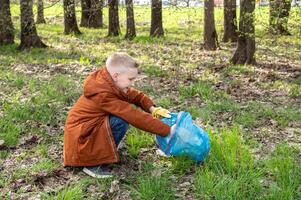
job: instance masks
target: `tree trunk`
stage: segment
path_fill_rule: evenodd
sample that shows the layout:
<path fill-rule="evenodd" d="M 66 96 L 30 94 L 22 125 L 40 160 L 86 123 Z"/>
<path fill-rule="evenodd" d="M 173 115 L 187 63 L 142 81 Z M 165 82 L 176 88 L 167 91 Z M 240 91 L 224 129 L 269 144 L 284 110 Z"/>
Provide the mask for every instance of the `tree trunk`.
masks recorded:
<path fill-rule="evenodd" d="M 108 0 L 109 10 L 109 21 L 108 36 L 118 36 L 120 33 L 119 19 L 118 10 L 118 0 Z"/>
<path fill-rule="evenodd" d="M 102 1 L 98 0 L 81 0 L 82 14 L 80 26 L 84 27 L 93 28 L 98 28 L 103 27 L 102 8 Z"/>
<path fill-rule="evenodd" d="M 71 34 L 69 33 L 81 34 L 81 33 L 78 27 L 76 19 L 75 10 L 75 4 L 74 0 L 63 0 L 64 10 L 64 34 Z"/>
<path fill-rule="evenodd" d="M 44 11 L 43 0 L 38 0 L 37 3 L 37 17 L 36 24 L 46 23 L 46 22 L 44 18 Z"/>
<path fill-rule="evenodd" d="M 291 4 L 290 0 L 270 0 L 270 21 L 269 19 L 270 25 L 270 31 L 272 34 L 289 35 L 291 34 L 288 31 L 287 25 L 289 16 L 289 13 L 291 8 Z"/>
<path fill-rule="evenodd" d="M 153 37 L 159 37 L 164 36 L 164 32 L 162 22 L 162 0 L 152 0 L 151 17 L 151 25 L 150 36 Z"/>
<path fill-rule="evenodd" d="M 0 40 L 0 45 L 7 44 L 13 44 L 14 42 L 14 31 L 13 24 L 11 19 L 10 6 L 10 1 L 8 0 L 0 0 Z"/>
<path fill-rule="evenodd" d="M 33 0 L 22 0 L 20 1 L 21 19 L 21 43 L 18 48 L 20 50 L 33 47 L 40 48 L 45 48 L 46 46 L 41 40 L 37 33 L 36 27 L 34 21 L 34 17 L 32 8 L 33 6 Z"/>
<path fill-rule="evenodd" d="M 224 29 L 223 42 L 229 42 L 227 41 L 236 42 L 237 40 L 237 27 L 236 8 L 236 0 L 224 0 Z"/>
<path fill-rule="evenodd" d="M 207 50 L 216 50 L 218 47 L 218 40 L 216 31 L 215 27 L 214 12 L 214 0 L 205 0 L 204 3 L 205 3 L 204 12 L 204 48 Z"/>
<path fill-rule="evenodd" d="M 241 0 L 240 11 L 239 27 L 238 42 L 236 50 L 233 56 L 230 61 L 231 63 L 236 64 L 254 64 L 256 63 L 254 55 L 255 53 L 255 33 L 254 22 L 254 18 L 255 0 Z"/>
<path fill-rule="evenodd" d="M 129 39 L 133 39 L 136 35 L 135 24 L 134 17 L 133 4 L 133 0 L 126 0 L 126 7 L 127 23 L 127 32 L 125 36 L 125 38 Z"/>

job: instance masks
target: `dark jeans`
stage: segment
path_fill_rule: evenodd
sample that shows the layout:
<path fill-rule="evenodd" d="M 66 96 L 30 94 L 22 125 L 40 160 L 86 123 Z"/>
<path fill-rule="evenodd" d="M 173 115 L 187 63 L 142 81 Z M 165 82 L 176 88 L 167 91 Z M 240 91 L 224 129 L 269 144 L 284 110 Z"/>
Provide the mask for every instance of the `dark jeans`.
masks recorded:
<path fill-rule="evenodd" d="M 129 126 L 128 122 L 116 116 L 112 115 L 109 117 L 109 121 L 113 136 L 115 141 L 116 146 L 117 148 L 119 144 L 122 139 L 125 135 Z"/>

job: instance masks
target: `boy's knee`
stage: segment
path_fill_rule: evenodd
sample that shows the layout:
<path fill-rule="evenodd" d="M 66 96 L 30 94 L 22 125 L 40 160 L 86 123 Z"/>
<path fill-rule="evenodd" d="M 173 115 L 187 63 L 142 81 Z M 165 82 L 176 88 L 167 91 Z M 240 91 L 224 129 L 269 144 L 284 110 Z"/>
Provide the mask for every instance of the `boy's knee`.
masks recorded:
<path fill-rule="evenodd" d="M 121 118 L 114 116 L 110 116 L 110 124 L 114 127 L 116 127 L 124 129 L 128 129 L 129 125 L 127 121 L 126 121 Z"/>

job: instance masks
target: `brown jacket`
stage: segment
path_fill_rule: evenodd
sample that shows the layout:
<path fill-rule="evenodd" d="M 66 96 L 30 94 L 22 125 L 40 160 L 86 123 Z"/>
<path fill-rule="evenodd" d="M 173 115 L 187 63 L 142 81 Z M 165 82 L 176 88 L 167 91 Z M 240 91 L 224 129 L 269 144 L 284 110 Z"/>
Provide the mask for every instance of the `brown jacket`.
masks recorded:
<path fill-rule="evenodd" d="M 145 95 L 141 92 L 132 88 L 126 93 L 117 88 L 105 67 L 94 72 L 87 77 L 84 83 L 84 92 L 70 111 L 66 120 L 64 132 L 64 166 L 93 166 L 108 163 L 119 162 L 119 157 L 109 123 L 109 115 L 114 115 L 119 117 L 136 127 L 145 131 L 164 136 L 170 132 L 170 127 L 152 116 L 149 112 L 149 108 L 155 104 Z M 132 106 L 131 104 L 135 104 L 143 109 L 143 111 Z"/>

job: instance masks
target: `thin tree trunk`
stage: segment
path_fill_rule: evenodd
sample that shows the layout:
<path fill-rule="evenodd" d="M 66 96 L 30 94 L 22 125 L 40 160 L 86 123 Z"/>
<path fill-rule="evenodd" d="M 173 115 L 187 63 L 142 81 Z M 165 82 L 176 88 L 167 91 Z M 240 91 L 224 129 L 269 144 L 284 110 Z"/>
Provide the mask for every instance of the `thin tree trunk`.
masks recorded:
<path fill-rule="evenodd" d="M 109 21 L 108 36 L 118 36 L 120 33 L 119 19 L 118 8 L 118 0 L 108 0 L 109 10 Z"/>
<path fill-rule="evenodd" d="M 256 63 L 254 53 L 255 55 L 255 33 L 254 22 L 254 18 L 255 0 L 241 0 L 239 27 L 238 42 L 236 50 L 233 56 L 230 61 L 231 63 L 236 64 L 254 64 Z"/>
<path fill-rule="evenodd" d="M 150 36 L 153 37 L 159 37 L 164 36 L 164 33 L 162 19 L 162 0 L 152 0 L 151 19 L 151 23 Z"/>
<path fill-rule="evenodd" d="M 227 41 L 236 42 L 237 40 L 237 27 L 236 8 L 236 0 L 224 0 L 224 29 L 223 42 L 229 42 Z"/>
<path fill-rule="evenodd" d="M 91 5 L 89 4 L 91 4 L 91 0 L 81 0 L 81 21 L 80 26 L 83 27 L 89 27 L 90 9 Z"/>
<path fill-rule="evenodd" d="M 103 27 L 103 17 L 102 10 L 103 4 L 102 0 L 91 0 L 91 6 L 90 19 L 89 26 L 92 28 L 98 28 Z"/>
<path fill-rule="evenodd" d="M 20 50 L 33 47 L 41 48 L 45 48 L 46 46 L 41 40 L 37 33 L 36 27 L 34 21 L 34 17 L 32 8 L 33 6 L 33 0 L 22 0 L 20 1 L 21 19 L 21 43 L 18 48 Z"/>
<path fill-rule="evenodd" d="M 270 0 L 270 21 L 269 19 L 270 25 L 270 32 L 273 34 L 287 35 L 291 35 L 288 30 L 287 26 L 289 15 L 290 10 L 291 8 L 291 4 L 290 0 Z"/>
<path fill-rule="evenodd" d="M 38 0 L 37 3 L 37 12 L 38 10 L 37 15 L 36 25 L 37 24 L 47 23 L 46 22 L 44 16 L 44 9 L 43 0 Z"/>
<path fill-rule="evenodd" d="M 135 25 L 134 16 L 133 4 L 133 0 L 126 0 L 126 7 L 127 23 L 127 32 L 125 36 L 125 38 L 129 39 L 133 39 L 136 35 Z"/>
<path fill-rule="evenodd" d="M 74 0 L 63 0 L 64 10 L 64 34 L 69 34 L 73 33 L 77 34 L 81 34 L 81 33 L 78 27 L 75 12 L 75 4 Z"/>
<path fill-rule="evenodd" d="M 0 40 L 0 45 L 6 44 L 10 44 L 14 43 L 14 31 L 13 24 L 11 19 L 10 6 L 10 1 L 8 0 L 0 0 Z"/>
<path fill-rule="evenodd" d="M 214 0 L 205 0 L 204 15 L 204 48 L 207 50 L 216 50 L 218 47 L 218 40 L 216 31 L 215 27 L 214 12 Z"/>

